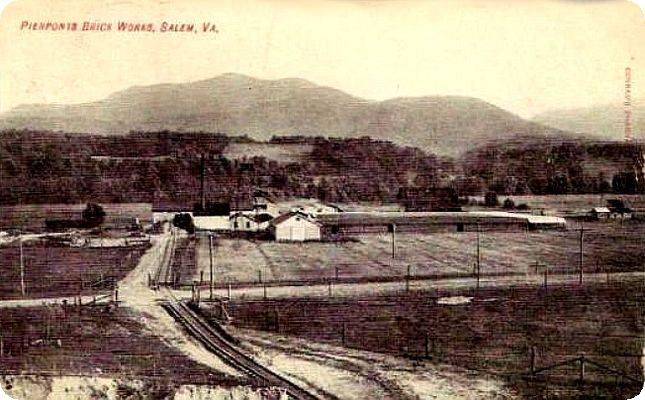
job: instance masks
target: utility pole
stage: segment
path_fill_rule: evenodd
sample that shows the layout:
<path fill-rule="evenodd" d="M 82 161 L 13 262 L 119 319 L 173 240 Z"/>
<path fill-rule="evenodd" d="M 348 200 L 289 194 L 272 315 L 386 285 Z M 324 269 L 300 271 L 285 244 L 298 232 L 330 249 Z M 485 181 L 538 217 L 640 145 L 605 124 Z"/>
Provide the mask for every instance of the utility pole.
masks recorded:
<path fill-rule="evenodd" d="M 582 226 L 580 227 L 579 246 L 579 284 L 582 285 L 583 283 L 583 247 L 584 227 Z"/>
<path fill-rule="evenodd" d="M 19 244 L 20 260 L 20 273 L 21 293 L 22 297 L 25 297 L 25 292 L 24 271 L 24 256 L 23 245 L 22 232 L 20 232 Z"/>
<path fill-rule="evenodd" d="M 476 253 L 477 257 L 476 269 L 477 281 L 477 287 L 476 285 L 477 290 L 479 290 L 480 282 L 480 227 L 479 223 L 477 223 L 476 238 L 476 243 L 477 249 Z"/>
<path fill-rule="evenodd" d="M 393 222 L 391 225 L 392 241 L 392 259 L 395 259 L 395 242 L 396 226 Z"/>
<path fill-rule="evenodd" d="M 209 234 L 209 254 L 210 268 L 209 267 L 210 276 L 209 289 L 210 297 L 209 295 L 210 300 L 213 300 L 213 247 L 213 239 L 212 235 Z"/>
<path fill-rule="evenodd" d="M 205 158 L 203 153 L 201 153 L 200 164 L 200 203 L 202 211 L 205 211 Z"/>

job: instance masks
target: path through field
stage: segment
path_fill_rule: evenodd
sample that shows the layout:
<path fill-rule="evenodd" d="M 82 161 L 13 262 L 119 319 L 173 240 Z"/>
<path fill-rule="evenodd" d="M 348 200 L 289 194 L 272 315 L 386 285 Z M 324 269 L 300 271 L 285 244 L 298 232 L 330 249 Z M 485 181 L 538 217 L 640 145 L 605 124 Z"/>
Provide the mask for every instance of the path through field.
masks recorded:
<path fill-rule="evenodd" d="M 332 399 L 353 399 L 384 398 L 408 400 L 417 399 L 503 399 L 514 398 L 515 394 L 506 389 L 503 382 L 492 377 L 474 373 L 444 364 L 435 364 L 425 361 L 415 361 L 377 353 L 356 350 L 263 332 L 245 329 L 230 328 L 230 332 L 244 341 L 244 347 L 260 361 L 266 365 L 273 366 L 304 386 L 316 390 L 322 397 Z"/>

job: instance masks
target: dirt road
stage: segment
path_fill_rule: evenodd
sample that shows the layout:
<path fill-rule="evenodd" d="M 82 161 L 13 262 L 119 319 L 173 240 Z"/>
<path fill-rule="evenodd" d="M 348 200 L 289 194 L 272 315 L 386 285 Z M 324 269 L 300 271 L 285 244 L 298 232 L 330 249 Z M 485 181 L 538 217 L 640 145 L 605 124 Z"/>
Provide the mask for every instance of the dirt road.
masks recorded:
<path fill-rule="evenodd" d="M 165 233 L 151 237 L 152 246 L 141 258 L 138 265 L 118 284 L 119 290 L 119 299 L 123 306 L 130 308 L 138 316 L 138 320 L 144 324 L 149 332 L 159 337 L 169 345 L 175 347 L 194 360 L 224 373 L 235 376 L 242 376 L 239 372 L 224 363 L 183 332 L 178 325 L 161 306 L 161 302 L 167 300 L 163 291 L 155 291 L 148 287 L 148 275 L 153 276 L 164 258 L 164 253 L 168 242 L 174 234 L 181 235 L 180 231 L 174 231 L 167 227 Z"/>

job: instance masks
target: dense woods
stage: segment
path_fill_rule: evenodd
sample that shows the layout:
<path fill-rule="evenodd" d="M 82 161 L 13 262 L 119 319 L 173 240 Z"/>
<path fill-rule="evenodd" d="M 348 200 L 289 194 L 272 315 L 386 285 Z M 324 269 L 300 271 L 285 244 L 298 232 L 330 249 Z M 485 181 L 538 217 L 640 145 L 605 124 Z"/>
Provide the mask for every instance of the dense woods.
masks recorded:
<path fill-rule="evenodd" d="M 484 195 L 488 190 L 501 194 L 550 194 L 611 192 L 644 193 L 643 156 L 640 146 L 618 143 L 587 143 L 569 142 L 518 146 L 490 145 L 471 152 L 458 161 L 440 158 L 412 147 L 402 147 L 388 142 L 366 138 L 274 137 L 269 145 L 304 144 L 312 146 L 305 160 L 284 162 L 262 156 L 253 156 L 230 159 L 224 156 L 225 149 L 233 143 L 253 142 L 250 138 L 207 133 L 137 132 L 119 136 L 80 135 L 27 131 L 4 131 L 0 145 L 0 204 L 104 202 L 152 202 L 158 207 L 189 207 L 199 201 L 201 168 L 203 159 L 206 200 L 212 202 L 239 203 L 256 189 L 263 189 L 277 197 L 315 197 L 327 202 L 368 201 L 411 204 L 418 208 L 444 208 L 454 206 L 455 196 Z M 426 199 L 437 193 L 448 202 L 442 205 Z"/>
<path fill-rule="evenodd" d="M 564 141 L 557 143 L 541 142 L 532 143 L 492 144 L 467 153 L 462 159 L 464 177 L 455 180 L 461 194 L 473 194 L 486 188 L 499 194 L 513 195 L 530 194 L 555 194 L 616 193 L 630 194 L 645 193 L 645 180 L 643 174 L 644 161 L 642 145 L 616 142 L 598 142 Z"/>

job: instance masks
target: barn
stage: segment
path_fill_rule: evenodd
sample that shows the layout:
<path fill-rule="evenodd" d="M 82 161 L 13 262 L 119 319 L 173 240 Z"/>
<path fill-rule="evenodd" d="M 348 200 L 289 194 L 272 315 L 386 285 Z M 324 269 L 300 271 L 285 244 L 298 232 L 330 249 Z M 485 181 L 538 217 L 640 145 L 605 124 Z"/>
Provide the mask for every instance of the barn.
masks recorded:
<path fill-rule="evenodd" d="M 321 240 L 321 232 L 322 224 L 303 212 L 290 212 L 273 219 L 270 223 L 269 229 L 276 241 L 283 241 L 300 242 Z"/>

